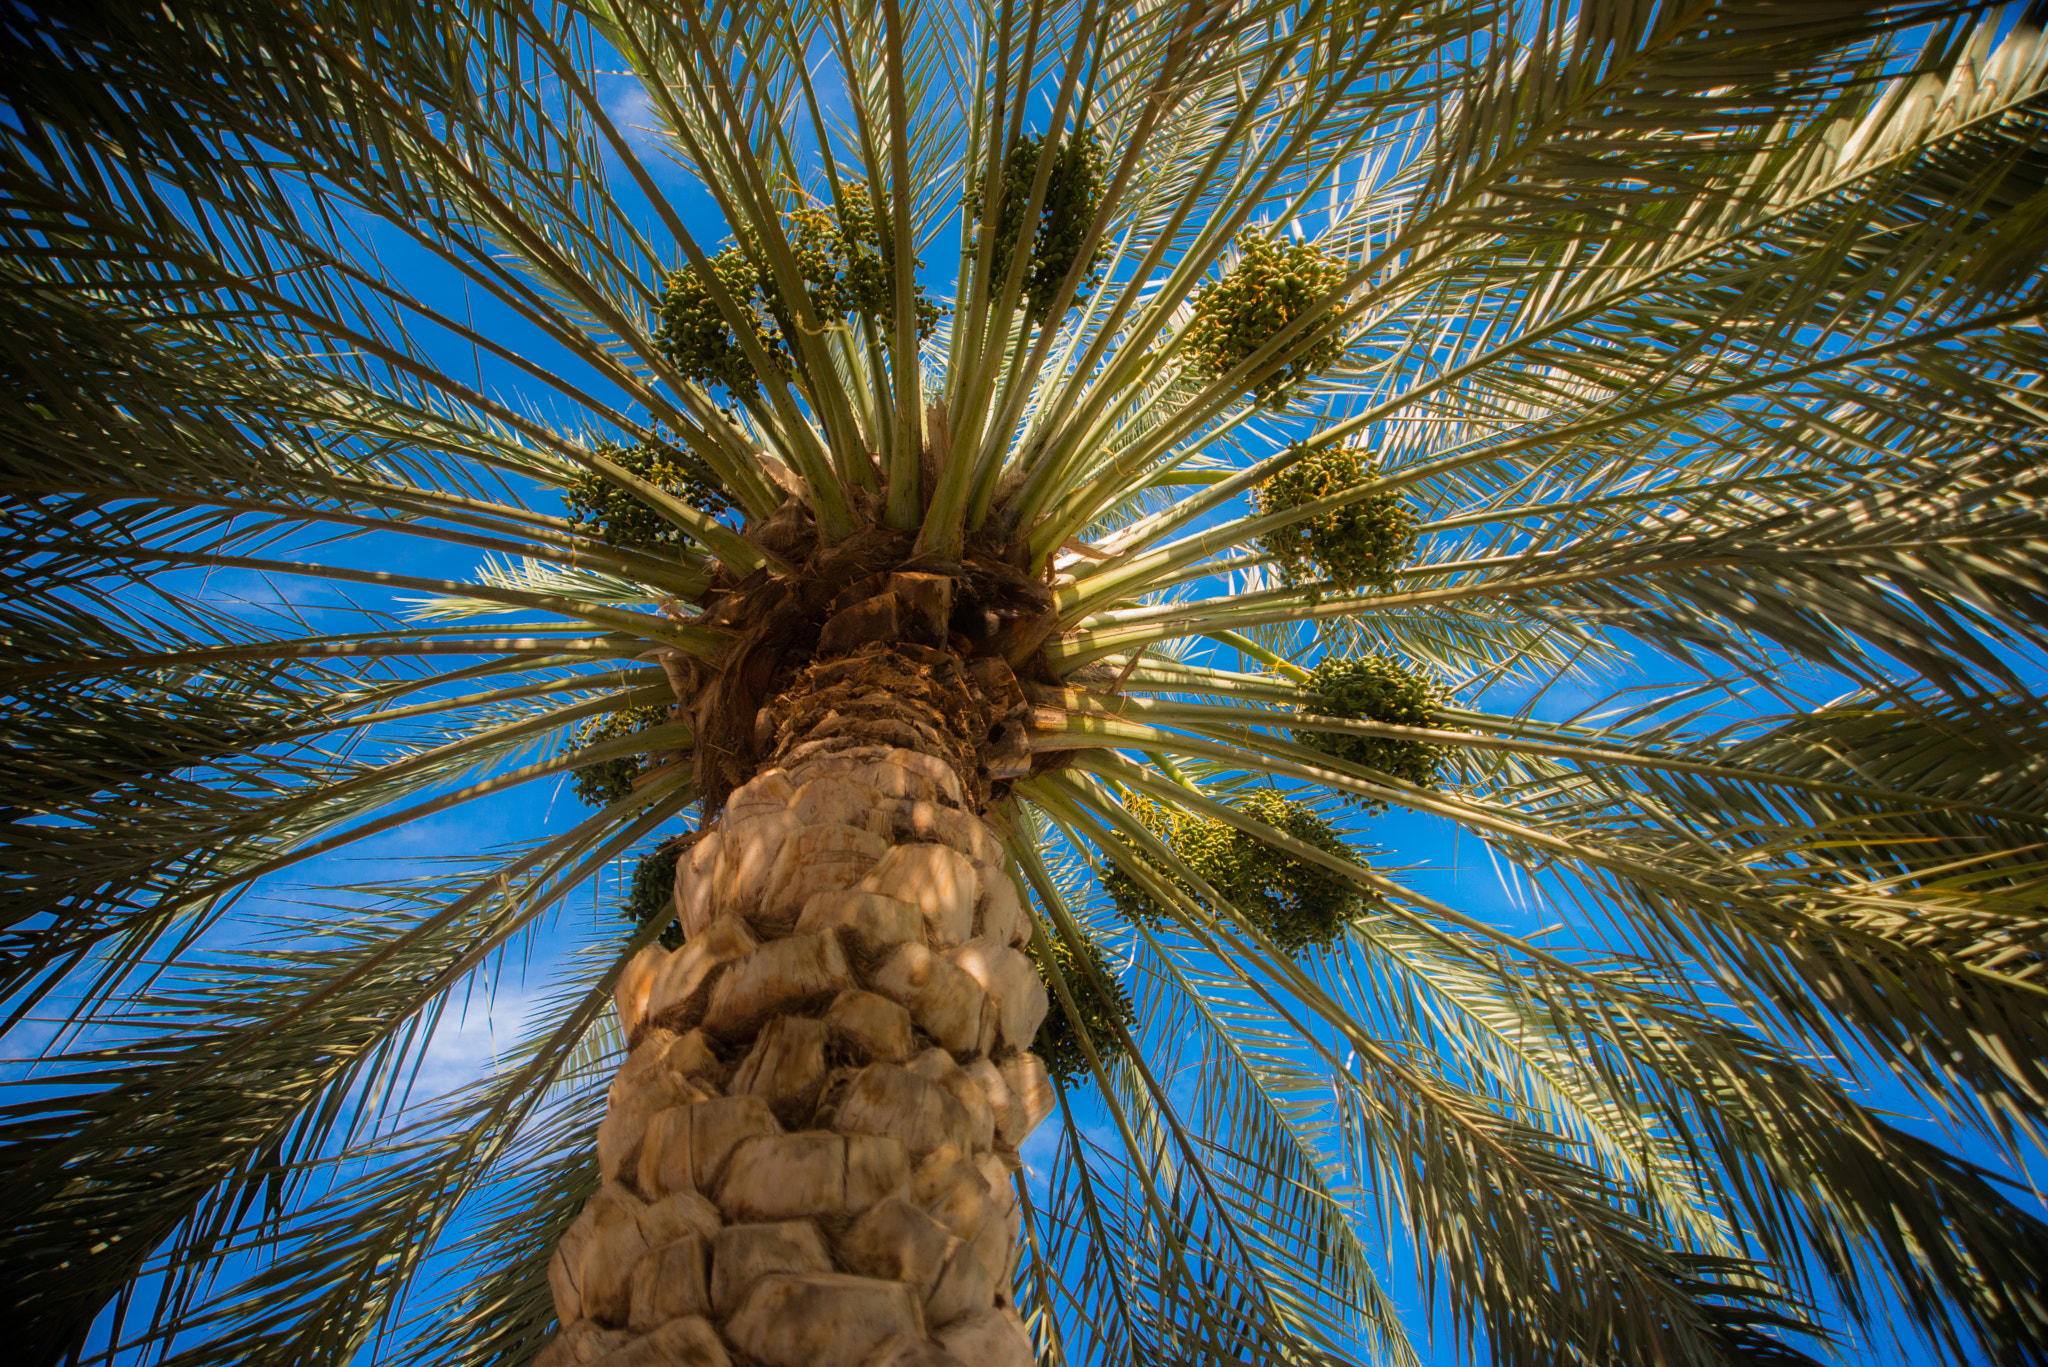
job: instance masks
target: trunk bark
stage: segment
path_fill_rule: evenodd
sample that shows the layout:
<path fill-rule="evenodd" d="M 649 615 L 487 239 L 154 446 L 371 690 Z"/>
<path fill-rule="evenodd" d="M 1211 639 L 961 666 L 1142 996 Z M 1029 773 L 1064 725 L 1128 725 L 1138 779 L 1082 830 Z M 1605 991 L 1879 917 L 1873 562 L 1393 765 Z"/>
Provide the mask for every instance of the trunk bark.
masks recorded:
<path fill-rule="evenodd" d="M 558 1246 L 549 1273 L 561 1329 L 540 1360 L 544 1367 L 725 1367 L 1030 1367 L 1036 1356 L 1009 1296 L 1018 1255 L 1017 1146 L 1053 1106 L 1049 1079 L 1029 1047 L 1048 1005 L 1033 963 L 1019 951 L 1031 932 L 997 836 L 974 808 L 987 789 L 987 767 L 963 785 L 957 758 L 858 739 L 805 740 L 783 725 L 781 756 L 730 795 L 719 820 L 677 863 L 676 910 L 687 939 L 674 953 L 650 945 L 623 973 L 616 995 L 631 1052 L 612 1085 L 597 1144 L 603 1184 Z"/>

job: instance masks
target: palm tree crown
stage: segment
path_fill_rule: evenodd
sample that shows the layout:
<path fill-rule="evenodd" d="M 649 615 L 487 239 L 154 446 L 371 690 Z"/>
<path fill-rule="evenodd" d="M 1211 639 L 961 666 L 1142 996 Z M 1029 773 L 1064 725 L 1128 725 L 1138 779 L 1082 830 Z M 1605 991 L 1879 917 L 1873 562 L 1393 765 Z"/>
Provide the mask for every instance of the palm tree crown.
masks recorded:
<path fill-rule="evenodd" d="M 1430 1325 L 1501 1364 L 1790 1363 L 1904 1323 L 1953 1360 L 2048 1364 L 2048 1229 L 2034 1201 L 1870 1102 L 1878 1078 L 1994 1162 L 2024 1164 L 2048 1121 L 2043 668 L 2048 622 L 2041 457 L 2048 420 L 2048 46 L 2027 14 L 1922 0 L 1391 0 L 987 0 L 987 4 L 82 0 L 0 15 L 8 784 L 0 969 L 19 1084 L 0 1121 L 11 1321 L 27 1355 L 238 1363 L 571 1361 L 549 1259 L 599 1190 L 607 1086 L 633 1037 L 635 976 L 702 929 L 678 896 L 699 838 L 767 764 L 846 730 L 939 758 L 1014 877 L 1049 1010 L 1031 1045 L 1054 1082 L 1049 1120 L 1026 1152 L 1011 1298 L 1043 1362 L 1419 1362 Z M 286 915 L 250 895 L 524 784 L 563 788 L 542 835 L 352 886 Z M 430 1100 L 408 1086 L 446 1013 L 521 957 L 552 984 L 490 1074 Z M 1472 835 L 1534 898 L 1571 907 L 1576 938 L 1527 934 L 1379 840 Z M 334 612 L 254 611 L 207 587 L 208 574 L 335 586 Z M 554 914 L 606 873 L 622 916 Z M 1613 693 L 1567 722 L 1552 689 Z"/>

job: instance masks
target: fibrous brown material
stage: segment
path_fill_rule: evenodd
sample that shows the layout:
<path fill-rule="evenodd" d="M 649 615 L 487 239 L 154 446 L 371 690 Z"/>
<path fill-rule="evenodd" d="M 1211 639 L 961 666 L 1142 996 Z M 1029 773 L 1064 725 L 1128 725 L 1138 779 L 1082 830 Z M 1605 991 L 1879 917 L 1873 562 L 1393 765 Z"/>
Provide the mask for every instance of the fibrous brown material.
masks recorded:
<path fill-rule="evenodd" d="M 1012 1181 L 1018 1146 L 1052 1106 L 1044 1066 L 1023 1050 L 1045 1009 L 1043 989 L 1019 947 L 1030 933 L 999 841 L 977 812 L 991 785 L 949 719 L 971 699 L 965 671 L 933 668 L 890 647 L 869 647 L 843 660 L 819 688 L 776 704 L 779 759 L 730 793 L 723 815 L 676 866 L 676 908 L 688 938 L 672 953 L 655 946 L 617 997 L 630 1052 L 613 1085 L 599 1143 L 606 1182 L 560 1245 L 549 1278 L 563 1328 L 547 1351 L 547 1365 L 733 1361 L 787 1367 L 958 1367 L 1031 1362 L 1030 1342 L 1008 1299 L 1021 1223 Z M 824 725 L 831 718 L 865 717 L 868 692 L 901 689 L 897 718 L 925 719 L 918 750 L 878 744 L 860 728 Z"/>
<path fill-rule="evenodd" d="M 962 561 L 912 556 L 912 536 L 872 525 L 823 549 L 804 529 L 809 516 L 794 499 L 769 523 L 747 533 L 757 544 L 798 564 L 794 574 L 772 575 L 763 569 L 739 582 L 719 571 L 693 624 L 731 632 L 734 642 L 714 668 L 667 651 L 662 661 L 696 734 L 693 772 L 707 812 L 720 810 L 728 794 L 766 767 L 793 765 L 803 746 L 887 745 L 932 756 L 953 770 L 966 785 L 969 811 L 978 812 L 1009 780 L 1031 772 L 1026 699 L 1014 670 L 1037 670 L 1037 652 L 1057 621 L 1049 588 L 1015 568 L 1003 547 L 971 547 Z"/>
<path fill-rule="evenodd" d="M 1000 690 L 991 698 L 979 671 L 970 673 L 955 653 L 894 638 L 875 638 L 851 653 L 810 664 L 795 685 L 768 705 L 779 758 L 786 764 L 806 756 L 877 744 L 932 756 L 947 764 L 966 786 L 972 810 L 988 802 L 994 780 L 979 757 L 983 741 L 1008 720 L 1008 696 Z"/>

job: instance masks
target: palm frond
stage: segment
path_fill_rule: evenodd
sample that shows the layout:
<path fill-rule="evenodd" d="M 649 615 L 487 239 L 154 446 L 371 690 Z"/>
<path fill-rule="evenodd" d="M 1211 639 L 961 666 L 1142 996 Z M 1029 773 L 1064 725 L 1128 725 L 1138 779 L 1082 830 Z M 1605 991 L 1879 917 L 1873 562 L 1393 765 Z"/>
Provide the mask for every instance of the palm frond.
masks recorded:
<path fill-rule="evenodd" d="M 989 628 L 1028 693 L 1029 754 L 1008 756 L 992 807 L 1038 900 L 1037 956 L 1084 1067 L 1022 1192 L 1030 1231 L 1015 1287 L 1048 1361 L 1411 1362 L 1425 1322 L 1501 1363 L 1786 1362 L 1899 1322 L 1955 1361 L 2048 1362 L 2048 1223 L 2011 1187 L 2044 1136 L 2039 679 L 2048 650 L 2039 467 L 2048 430 L 2048 44 L 2031 18 L 1923 0 L 1536 5 L 1521 0 L 757 3 L 80 3 L 0 19 L 0 483 L 7 913 L 0 920 L 0 998 L 14 1056 L 37 1060 L 0 1116 L 16 1316 L 31 1354 L 165 1362 L 532 1361 L 550 1328 L 546 1251 L 592 1186 L 593 1085 L 616 1061 L 605 988 L 660 922 L 575 937 L 548 914 L 695 800 L 690 757 L 730 720 L 669 705 L 706 681 L 770 669 L 732 592 L 835 563 L 989 575 L 1052 609 Z M 639 786 L 530 842 L 419 881 L 369 880 L 283 922 L 261 914 L 285 880 L 484 799 L 627 769 Z M 1382 832 L 1465 832 L 1580 924 L 1551 944 L 1358 851 Z M 452 1006 L 517 957 L 551 983 L 518 1051 L 473 1086 L 428 1099 L 407 1089 Z M 1283 946 L 1257 897 L 1156 830 L 1155 812 L 1338 887 L 1343 924 Z M 1415 716 L 1370 716 L 1313 681 L 1362 656 L 1437 690 Z M 1377 511 L 1404 530 L 1383 564 L 1323 556 L 1309 531 Z M 1976 1148 L 1978 1167 L 1862 1099 L 1878 1068 Z M 1426 1290 L 1418 1318 L 1392 1281 L 1405 1261 Z"/>

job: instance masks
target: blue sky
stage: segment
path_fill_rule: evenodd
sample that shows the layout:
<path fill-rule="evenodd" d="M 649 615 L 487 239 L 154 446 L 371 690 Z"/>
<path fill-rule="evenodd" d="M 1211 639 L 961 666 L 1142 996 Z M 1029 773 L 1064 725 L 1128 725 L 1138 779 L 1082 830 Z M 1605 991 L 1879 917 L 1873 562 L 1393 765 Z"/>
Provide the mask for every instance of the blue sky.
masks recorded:
<path fill-rule="evenodd" d="M 619 932 L 616 877 L 579 891 L 540 921 L 528 941 L 480 974 L 473 990 L 458 995 L 421 1057 L 414 1092 L 428 1098 L 493 1071 L 513 1042 L 542 1019 L 565 946 Z M 216 937 L 220 949 L 241 945 L 250 919 L 302 910 L 319 885 L 396 882 L 448 857 L 469 855 L 555 831 L 583 814 L 563 779 L 533 785 L 455 810 L 310 864 L 260 891 Z M 1583 913 L 1553 887 L 1505 877 L 1484 844 L 1447 822 L 1412 812 L 1367 818 L 1355 828 L 1359 841 L 1387 849 L 1384 863 L 1403 867 L 1416 889 L 1519 934 L 1556 926 L 1591 932 Z M 351 602 L 389 608 L 390 602 L 315 582 L 270 580 L 242 571 L 182 571 L 164 577 L 159 586 L 258 617 L 288 611 L 325 630 L 353 630 Z M 498 301 L 469 291 L 388 228 L 365 222 L 365 240 L 413 286 L 422 301 L 551 366 L 564 359 Z M 480 355 L 456 338 L 421 331 L 416 339 L 457 376 L 475 372 L 482 388 L 561 427 L 579 426 L 578 414 L 509 365 Z M 461 578 L 472 564 L 469 553 L 418 538 L 370 534 L 337 541 L 323 552 L 334 563 L 428 577 Z M 1547 691 L 1531 710 L 1541 719 L 1570 719 L 1614 687 L 1655 682 L 1648 657 L 1621 661 L 1609 676 L 1562 684 Z M 708 201 L 681 171 L 660 158 L 657 139 L 641 133 L 634 138 L 665 193 L 708 249 L 725 235 Z M 646 120 L 645 100 L 631 80 L 613 76 L 602 87 L 607 106 L 623 124 Z M 950 295 L 950 252 L 927 252 L 927 273 L 936 292 Z M 1056 1133 L 1049 1124 L 1026 1150 L 1027 1164 L 1042 1174 Z M 1398 1269 L 1389 1280 L 1397 1301 L 1411 1308 L 1419 1304 L 1411 1284 Z M 1488 706 L 1504 710 L 1525 701 L 1509 683 L 1487 698 Z M 1877 1087 L 1873 1099 L 1907 1110 L 1909 1099 L 1900 1088 Z M 1084 1104 L 1083 1128 L 1108 1137 L 1100 1110 Z M 32 1033 L 8 1041 L 18 1060 L 45 1040 Z M 637 216 L 652 240 L 663 241 L 658 222 L 642 205 Z M 1447 1343 L 1440 1342 L 1435 1361 L 1451 1362 Z M 1390 1265 L 1404 1261 L 1406 1249 L 1390 1249 Z M 1842 691 L 1814 678 L 1815 692 Z"/>

